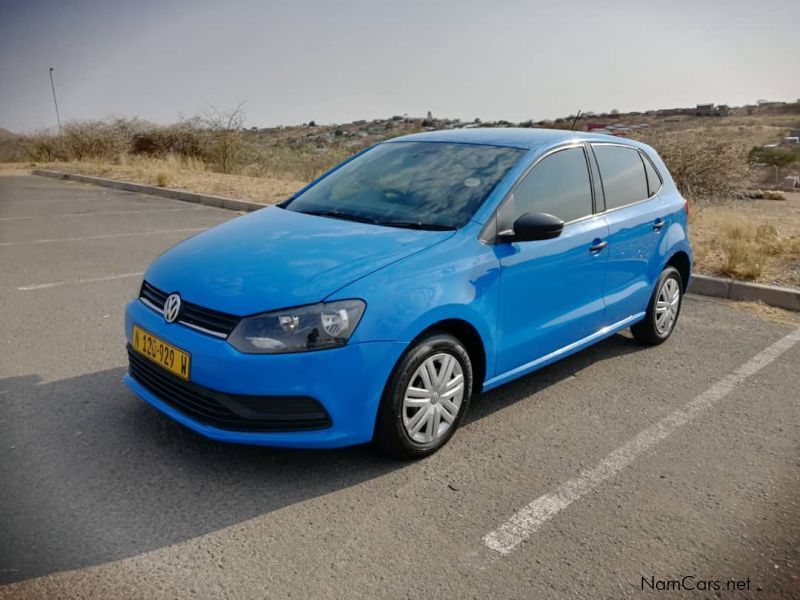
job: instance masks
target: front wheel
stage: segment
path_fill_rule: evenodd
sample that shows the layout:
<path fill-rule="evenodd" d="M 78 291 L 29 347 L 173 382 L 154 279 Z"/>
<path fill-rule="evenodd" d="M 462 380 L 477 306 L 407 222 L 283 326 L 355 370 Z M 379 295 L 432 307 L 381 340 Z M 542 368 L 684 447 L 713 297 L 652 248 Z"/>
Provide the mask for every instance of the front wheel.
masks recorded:
<path fill-rule="evenodd" d="M 458 339 L 448 334 L 435 333 L 419 341 L 401 358 L 388 383 L 380 406 L 376 424 L 375 442 L 390 455 L 400 458 L 421 458 L 432 454 L 444 445 L 452 436 L 464 417 L 472 394 L 473 378 L 472 366 L 467 351 Z"/>
<path fill-rule="evenodd" d="M 680 273 L 672 266 L 664 268 L 657 282 L 644 319 L 631 327 L 632 334 L 640 342 L 649 345 L 658 345 L 667 340 L 673 331 L 679 315 L 682 301 L 683 289 L 683 283 Z"/>

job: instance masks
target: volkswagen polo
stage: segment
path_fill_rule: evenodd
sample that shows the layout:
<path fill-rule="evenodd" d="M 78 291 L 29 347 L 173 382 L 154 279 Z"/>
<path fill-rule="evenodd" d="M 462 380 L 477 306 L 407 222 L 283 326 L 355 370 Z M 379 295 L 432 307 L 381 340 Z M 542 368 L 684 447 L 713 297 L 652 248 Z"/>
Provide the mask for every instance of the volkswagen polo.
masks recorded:
<path fill-rule="evenodd" d="M 455 130 L 404 136 L 376 145 L 341 164 L 282 203 L 234 219 L 181 242 L 157 258 L 146 271 L 138 298 L 127 304 L 125 324 L 130 365 L 125 380 L 135 393 L 176 421 L 214 440 L 286 447 L 329 448 L 373 441 L 394 456 L 421 457 L 435 452 L 453 436 L 475 395 L 523 376 L 629 327 L 634 337 L 649 346 L 663 343 L 675 329 L 693 260 L 687 234 L 687 207 L 662 160 L 651 147 L 631 140 L 578 132 L 510 128 Z"/>

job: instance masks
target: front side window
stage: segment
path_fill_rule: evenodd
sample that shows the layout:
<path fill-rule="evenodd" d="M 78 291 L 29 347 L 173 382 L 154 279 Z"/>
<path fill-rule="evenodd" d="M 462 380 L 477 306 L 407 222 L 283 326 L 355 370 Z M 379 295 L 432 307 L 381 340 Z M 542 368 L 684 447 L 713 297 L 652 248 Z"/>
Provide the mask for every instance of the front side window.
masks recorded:
<path fill-rule="evenodd" d="M 604 144 L 593 144 L 593 149 L 596 157 L 602 180 L 607 210 L 620 207 L 646 199 L 650 196 L 643 162 L 638 150 L 634 148 Z"/>
<path fill-rule="evenodd" d="M 457 228 L 466 224 L 486 198 L 526 151 L 517 148 L 470 144 L 434 142 L 389 142 L 377 146 L 346 164 L 283 206 L 289 210 L 398 227 L 441 229 Z"/>
<path fill-rule="evenodd" d="M 585 152 L 582 146 L 558 151 L 542 159 L 515 189 L 509 200 L 509 204 L 513 203 L 514 219 L 528 212 L 539 212 L 551 214 L 567 222 L 592 214 L 592 193 Z"/>

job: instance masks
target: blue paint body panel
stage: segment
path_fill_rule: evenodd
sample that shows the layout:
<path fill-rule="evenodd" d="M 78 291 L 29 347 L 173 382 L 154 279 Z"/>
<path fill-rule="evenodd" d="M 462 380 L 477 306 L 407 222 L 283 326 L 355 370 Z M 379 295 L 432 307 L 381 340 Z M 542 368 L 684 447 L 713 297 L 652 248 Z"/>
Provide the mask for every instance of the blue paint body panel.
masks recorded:
<path fill-rule="evenodd" d="M 195 420 L 171 407 L 127 375 L 125 381 L 137 394 L 170 417 L 208 437 L 222 441 L 292 447 L 327 448 L 371 441 L 382 393 L 395 365 L 416 337 L 439 322 L 457 320 L 471 327 L 481 340 L 485 356 L 483 389 L 492 389 L 605 338 L 643 318 L 657 278 L 669 260 L 680 252 L 691 262 L 684 202 L 660 158 L 651 148 L 633 141 L 585 133 L 526 129 L 471 129 L 419 134 L 396 140 L 487 144 L 523 148 L 527 152 L 486 199 L 467 224 L 456 231 L 430 231 L 393 228 L 302 214 L 274 207 L 243 216 L 185 240 L 156 259 L 144 275 L 149 284 L 203 307 L 239 316 L 331 300 L 362 299 L 367 307 L 348 344 L 339 348 L 291 354 L 243 354 L 227 342 L 177 324 L 167 324 L 162 316 L 136 299 L 126 306 L 125 333 L 130 342 L 134 323 L 192 355 L 191 381 L 222 393 L 270 396 L 302 395 L 316 398 L 331 415 L 331 427 L 310 431 L 257 433 L 220 430 Z M 481 241 L 482 232 L 514 184 L 543 154 L 564 143 L 608 141 L 634 146 L 649 155 L 665 181 L 654 198 L 567 224 L 560 237 L 538 242 L 493 244 Z M 586 249 L 599 240 L 608 241 L 607 249 L 594 255 Z M 664 228 L 653 230 L 654 219 L 664 219 Z"/>

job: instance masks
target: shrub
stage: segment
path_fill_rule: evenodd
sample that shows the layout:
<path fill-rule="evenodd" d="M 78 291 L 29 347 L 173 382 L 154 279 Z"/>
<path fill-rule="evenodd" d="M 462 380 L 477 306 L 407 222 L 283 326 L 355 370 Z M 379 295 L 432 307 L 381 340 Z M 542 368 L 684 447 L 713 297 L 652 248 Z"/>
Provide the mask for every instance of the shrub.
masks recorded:
<path fill-rule="evenodd" d="M 27 155 L 25 144 L 25 138 L 22 136 L 10 135 L 12 136 L 0 136 L 0 162 L 16 162 L 24 160 Z"/>
<path fill-rule="evenodd" d="M 41 132 L 27 136 L 23 143 L 24 152 L 28 160 L 36 162 L 52 162 L 58 160 L 66 160 L 69 158 L 66 146 L 63 137 L 46 132 Z"/>
<path fill-rule="evenodd" d="M 64 126 L 62 136 L 68 158 L 72 160 L 83 160 L 90 159 L 114 162 L 118 161 L 119 156 L 129 151 L 131 139 L 137 129 L 144 125 L 140 122 L 122 119 L 118 119 L 110 121 L 102 121 L 70 122 Z"/>
<path fill-rule="evenodd" d="M 745 178 L 748 172 L 747 147 L 733 136 L 726 136 L 705 131 L 684 131 L 686 132 L 650 133 L 643 134 L 642 140 L 654 147 L 665 162 L 680 192 L 689 200 L 709 200 L 732 197 L 743 187 Z"/>
<path fill-rule="evenodd" d="M 156 179 L 156 183 L 158 187 L 168 187 L 170 180 L 170 175 L 166 172 L 162 171 L 157 173 Z"/>
<path fill-rule="evenodd" d="M 748 157 L 751 162 L 755 164 L 763 164 L 775 167 L 786 167 L 796 163 L 800 163 L 800 145 L 788 147 L 755 147 L 750 150 Z"/>
<path fill-rule="evenodd" d="M 199 124 L 195 121 L 185 121 L 175 125 L 159 127 L 152 127 L 134 134 L 131 141 L 131 152 L 155 158 L 163 158 L 171 154 L 179 156 L 206 160 L 211 158 L 210 140 L 209 133 Z"/>
<path fill-rule="evenodd" d="M 42 132 L 20 138 L 20 144 L 28 160 L 40 162 L 93 160 L 117 164 L 126 162 L 129 155 L 160 159 L 178 157 L 194 161 L 209 162 L 215 159 L 215 142 L 219 132 L 208 128 L 200 120 L 196 119 L 166 126 L 159 126 L 135 119 L 115 119 L 104 121 L 71 122 L 65 125 L 61 134 Z M 224 163 L 227 167 L 230 163 L 227 152 Z"/>

